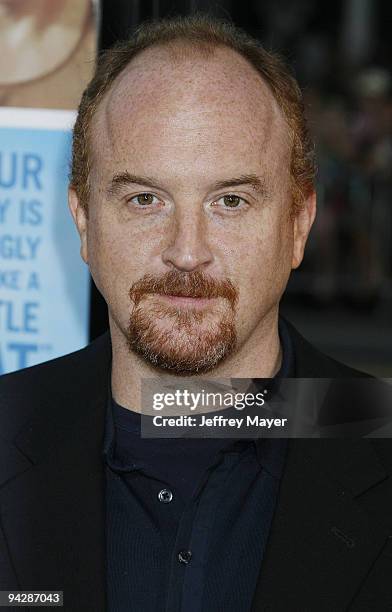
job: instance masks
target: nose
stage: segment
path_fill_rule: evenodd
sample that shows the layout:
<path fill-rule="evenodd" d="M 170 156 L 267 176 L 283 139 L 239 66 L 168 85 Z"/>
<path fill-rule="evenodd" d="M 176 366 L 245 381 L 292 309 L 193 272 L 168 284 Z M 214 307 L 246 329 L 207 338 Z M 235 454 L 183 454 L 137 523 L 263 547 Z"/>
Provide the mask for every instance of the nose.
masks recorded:
<path fill-rule="evenodd" d="M 206 221 L 200 213 L 193 214 L 184 212 L 175 219 L 172 236 L 169 244 L 162 253 L 163 262 L 167 265 L 176 267 L 176 269 L 189 272 L 195 270 L 205 267 L 213 261 L 213 256 L 207 241 L 207 234 Z"/>

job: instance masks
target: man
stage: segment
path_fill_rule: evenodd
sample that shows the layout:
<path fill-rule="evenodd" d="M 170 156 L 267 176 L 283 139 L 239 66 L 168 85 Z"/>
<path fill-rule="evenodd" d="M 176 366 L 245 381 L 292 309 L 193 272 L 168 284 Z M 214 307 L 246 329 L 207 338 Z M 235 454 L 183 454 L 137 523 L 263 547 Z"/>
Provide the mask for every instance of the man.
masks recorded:
<path fill-rule="evenodd" d="M 319 353 L 279 316 L 279 302 L 292 269 L 299 266 L 315 215 L 312 149 L 306 132 L 299 89 L 280 60 L 230 25 L 199 16 L 144 25 L 137 34 L 104 57 L 82 99 L 75 128 L 69 205 L 81 239 L 81 253 L 108 305 L 110 331 L 80 352 L 2 378 L 2 487 L 0 491 L 2 589 L 63 590 L 65 610 L 151 611 L 388 610 L 392 604 L 389 578 L 391 562 L 391 455 L 389 442 L 364 440 L 187 440 L 147 439 L 140 436 L 141 380 L 152 377 L 175 383 L 177 376 L 216 378 L 361 378 L 361 374 Z"/>

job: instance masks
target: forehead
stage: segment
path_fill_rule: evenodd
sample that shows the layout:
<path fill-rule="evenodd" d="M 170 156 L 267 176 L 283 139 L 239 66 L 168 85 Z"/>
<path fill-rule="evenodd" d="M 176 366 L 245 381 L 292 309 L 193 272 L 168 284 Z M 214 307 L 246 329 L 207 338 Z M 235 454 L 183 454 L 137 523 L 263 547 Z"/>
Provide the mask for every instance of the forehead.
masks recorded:
<path fill-rule="evenodd" d="M 139 54 L 117 78 L 97 109 L 91 136 L 93 161 L 108 166 L 129 164 L 130 159 L 142 166 L 159 163 L 163 170 L 166 164 L 189 163 L 189 157 L 195 157 L 194 168 L 204 162 L 209 168 L 213 158 L 215 167 L 227 163 L 255 164 L 268 157 L 268 163 L 271 167 L 288 154 L 288 131 L 284 117 L 269 88 L 255 69 L 241 56 L 230 49 L 219 47 L 207 55 L 194 50 L 175 54 L 166 47 L 153 47 Z"/>

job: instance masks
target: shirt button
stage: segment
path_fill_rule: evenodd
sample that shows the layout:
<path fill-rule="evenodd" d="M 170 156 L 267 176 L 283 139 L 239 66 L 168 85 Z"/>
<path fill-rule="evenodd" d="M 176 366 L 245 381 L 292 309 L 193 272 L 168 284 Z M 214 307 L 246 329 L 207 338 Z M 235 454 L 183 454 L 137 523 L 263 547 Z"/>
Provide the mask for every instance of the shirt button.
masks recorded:
<path fill-rule="evenodd" d="M 169 503 L 172 501 L 173 497 L 173 493 L 168 489 L 161 489 L 163 490 L 159 491 L 158 496 L 159 501 L 163 503 Z"/>
<path fill-rule="evenodd" d="M 179 562 L 187 565 L 191 561 L 192 555 L 191 551 L 190 551 L 183 550 L 178 553 L 178 560 Z"/>

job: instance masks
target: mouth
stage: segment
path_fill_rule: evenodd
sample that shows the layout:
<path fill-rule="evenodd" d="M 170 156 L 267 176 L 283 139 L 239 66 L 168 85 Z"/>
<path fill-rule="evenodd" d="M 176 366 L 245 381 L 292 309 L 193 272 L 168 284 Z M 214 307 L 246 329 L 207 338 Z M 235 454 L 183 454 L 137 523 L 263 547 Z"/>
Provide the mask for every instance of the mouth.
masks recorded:
<path fill-rule="evenodd" d="M 217 298 L 194 297 L 175 295 L 157 294 L 158 297 L 170 305 L 182 308 L 202 309 L 210 305 L 215 302 Z"/>

